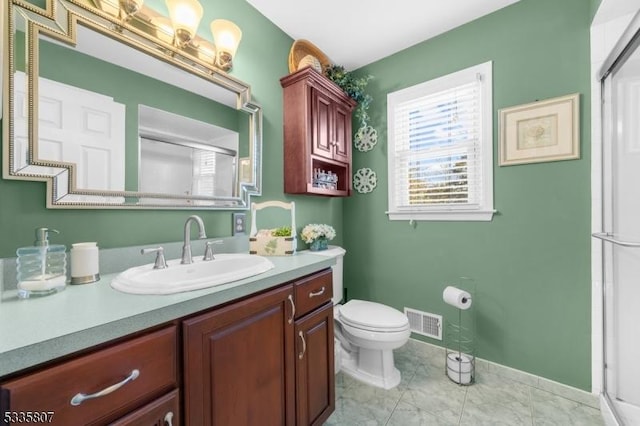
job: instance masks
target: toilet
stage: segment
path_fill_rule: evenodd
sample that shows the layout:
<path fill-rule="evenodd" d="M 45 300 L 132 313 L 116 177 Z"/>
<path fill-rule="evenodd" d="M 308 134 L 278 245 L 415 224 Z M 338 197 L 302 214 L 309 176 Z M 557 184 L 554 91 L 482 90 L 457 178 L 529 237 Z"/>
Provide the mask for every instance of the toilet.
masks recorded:
<path fill-rule="evenodd" d="M 343 258 L 346 252 L 342 247 L 331 246 L 326 250 L 309 253 L 336 258 L 336 263 L 333 267 L 333 287 L 335 354 L 335 372 L 341 371 L 365 383 L 386 389 L 392 389 L 400 383 L 401 374 L 394 364 L 393 350 L 402 347 L 408 340 L 410 336 L 409 321 L 405 314 L 391 307 L 378 303 L 360 300 L 351 300 L 343 305 L 339 304 L 343 296 Z"/>

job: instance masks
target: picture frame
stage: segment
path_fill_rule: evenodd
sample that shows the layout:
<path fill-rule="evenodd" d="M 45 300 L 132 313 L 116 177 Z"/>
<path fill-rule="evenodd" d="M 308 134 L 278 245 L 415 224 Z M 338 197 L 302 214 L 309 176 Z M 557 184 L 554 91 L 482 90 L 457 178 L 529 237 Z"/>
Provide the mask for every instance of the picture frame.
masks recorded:
<path fill-rule="evenodd" d="M 578 159 L 580 154 L 579 107 L 580 93 L 573 94 L 501 109 L 499 111 L 499 145 L 500 149 L 499 158 L 499 165 L 504 166 L 533 163 Z"/>

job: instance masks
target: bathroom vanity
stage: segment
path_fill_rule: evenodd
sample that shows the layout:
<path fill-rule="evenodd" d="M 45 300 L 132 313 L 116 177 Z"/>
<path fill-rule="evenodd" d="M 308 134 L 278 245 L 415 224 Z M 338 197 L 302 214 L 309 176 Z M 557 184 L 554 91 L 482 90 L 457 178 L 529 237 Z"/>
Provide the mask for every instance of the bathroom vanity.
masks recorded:
<path fill-rule="evenodd" d="M 334 410 L 334 366 L 331 259 L 309 254 L 298 254 L 290 257 L 271 258 L 276 268 L 261 275 L 215 288 L 164 296 L 144 296 L 125 294 L 112 289 L 108 284 L 115 274 L 105 276 L 98 284 L 72 287 L 53 297 L 24 301 L 4 300 L 0 308 L 0 391 L 1 423 L 35 422 L 65 425 L 79 424 L 236 425 L 320 425 Z M 59 318 L 47 316 L 55 311 Z M 82 322 L 78 320 L 91 312 Z"/>

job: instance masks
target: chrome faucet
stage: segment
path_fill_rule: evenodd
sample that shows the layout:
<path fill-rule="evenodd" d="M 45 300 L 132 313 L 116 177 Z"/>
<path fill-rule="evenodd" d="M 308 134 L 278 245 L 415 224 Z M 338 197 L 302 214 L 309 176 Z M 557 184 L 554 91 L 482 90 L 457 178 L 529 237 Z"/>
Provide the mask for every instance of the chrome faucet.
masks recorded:
<path fill-rule="evenodd" d="M 156 253 L 156 257 L 153 269 L 164 269 L 168 267 L 165 259 L 163 247 L 156 247 L 154 248 L 147 248 L 141 249 L 141 254 Z"/>
<path fill-rule="evenodd" d="M 191 245 L 190 226 L 192 222 L 196 222 L 198 226 L 199 230 L 199 239 L 207 238 L 206 236 L 204 223 L 200 217 L 196 215 L 193 215 L 188 218 L 185 223 L 184 228 L 184 242 L 182 251 L 182 255 L 181 264 L 189 264 L 193 263 L 191 251 Z"/>

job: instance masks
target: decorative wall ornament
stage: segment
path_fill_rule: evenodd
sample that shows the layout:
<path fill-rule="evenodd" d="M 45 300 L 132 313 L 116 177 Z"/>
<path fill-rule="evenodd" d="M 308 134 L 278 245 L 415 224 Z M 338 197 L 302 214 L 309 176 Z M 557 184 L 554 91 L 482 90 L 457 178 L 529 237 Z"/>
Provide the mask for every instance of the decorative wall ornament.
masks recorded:
<path fill-rule="evenodd" d="M 376 188 L 377 184 L 377 176 L 375 172 L 369 168 L 362 168 L 357 170 L 353 178 L 353 186 L 356 191 L 363 194 L 372 192 Z"/>
<path fill-rule="evenodd" d="M 377 137 L 378 137 L 376 129 L 370 126 L 363 126 L 356 132 L 354 140 L 354 145 L 358 150 L 362 152 L 366 152 L 372 150 L 377 143 Z"/>

